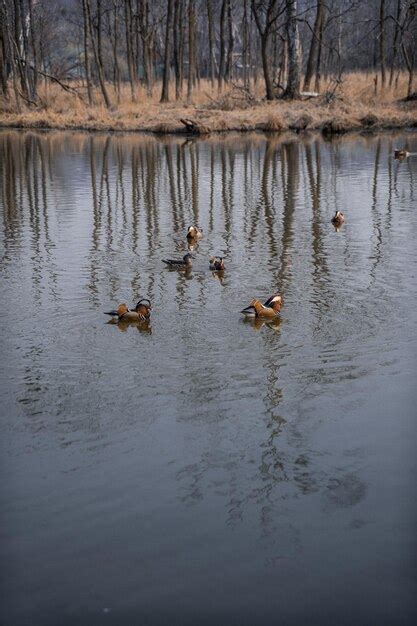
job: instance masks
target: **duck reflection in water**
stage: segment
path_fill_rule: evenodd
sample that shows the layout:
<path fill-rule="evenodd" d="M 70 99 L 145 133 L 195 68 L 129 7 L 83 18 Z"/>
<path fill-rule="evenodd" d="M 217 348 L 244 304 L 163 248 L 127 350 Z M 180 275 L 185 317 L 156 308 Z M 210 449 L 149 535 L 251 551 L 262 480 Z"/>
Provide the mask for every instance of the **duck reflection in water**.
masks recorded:
<path fill-rule="evenodd" d="M 132 327 L 137 329 L 137 331 L 141 333 L 152 334 L 152 327 L 149 320 L 139 321 L 118 321 L 116 318 L 111 320 L 106 323 L 116 326 L 120 332 L 127 332 L 128 329 Z"/>
<path fill-rule="evenodd" d="M 192 252 L 196 251 L 198 247 L 199 241 L 197 240 L 187 240 L 187 246 L 189 251 Z"/>
<path fill-rule="evenodd" d="M 241 321 L 245 324 L 251 326 L 254 330 L 259 331 L 265 326 L 275 331 L 279 330 L 281 323 L 281 318 L 277 317 L 272 319 L 263 318 L 259 317 L 246 317 Z"/>
<path fill-rule="evenodd" d="M 212 276 L 219 281 L 221 285 L 224 285 L 225 283 L 225 274 L 224 270 L 213 270 L 212 272 Z"/>

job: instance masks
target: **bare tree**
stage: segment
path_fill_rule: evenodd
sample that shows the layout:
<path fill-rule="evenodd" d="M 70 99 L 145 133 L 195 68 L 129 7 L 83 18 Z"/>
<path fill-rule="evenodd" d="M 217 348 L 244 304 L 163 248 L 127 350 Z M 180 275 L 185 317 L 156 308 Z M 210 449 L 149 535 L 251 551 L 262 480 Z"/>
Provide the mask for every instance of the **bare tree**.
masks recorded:
<path fill-rule="evenodd" d="M 227 0 L 222 0 L 220 15 L 220 31 L 219 48 L 220 46 L 219 55 L 219 60 L 218 83 L 218 90 L 221 91 L 223 84 L 225 69 L 226 43 L 225 45 L 225 22 L 226 12 Z"/>
<path fill-rule="evenodd" d="M 288 73 L 287 86 L 283 96 L 288 99 L 294 99 L 299 97 L 300 93 L 300 70 L 299 45 L 299 38 L 297 20 L 297 0 L 286 0 L 286 28 L 288 44 Z"/>
<path fill-rule="evenodd" d="M 380 35 L 379 39 L 380 49 L 380 56 L 381 78 L 381 86 L 383 90 L 385 88 L 386 80 L 386 67 L 385 44 L 385 0 L 380 0 Z"/>
<path fill-rule="evenodd" d="M 90 64 L 89 57 L 88 34 L 89 27 L 88 26 L 88 18 L 86 0 L 82 0 L 83 15 L 84 51 L 84 57 L 85 77 L 87 86 L 88 100 L 90 106 L 93 102 L 91 79 Z"/>
<path fill-rule="evenodd" d="M 171 25 L 173 10 L 173 0 L 167 0 L 167 15 L 166 20 L 165 43 L 164 63 L 163 76 L 163 81 L 162 92 L 160 101 L 161 103 L 169 101 L 169 89 L 170 69 L 171 39 L 170 35 L 171 31 Z"/>
<path fill-rule="evenodd" d="M 188 7 L 188 71 L 187 94 L 188 101 L 190 101 L 192 97 L 192 93 L 195 81 L 196 73 L 196 23 L 195 4 L 195 0 L 189 0 Z"/>
<path fill-rule="evenodd" d="M 105 104 L 107 108 L 110 108 L 111 104 L 107 91 L 106 84 L 105 84 L 103 68 L 98 55 L 98 48 L 94 31 L 92 19 L 91 15 L 90 0 L 84 0 L 87 19 L 90 37 L 92 45 L 94 56 L 97 69 L 100 86 Z"/>
<path fill-rule="evenodd" d="M 136 100 L 136 92 L 135 87 L 134 68 L 132 48 L 132 16 L 131 5 L 130 0 L 124 0 L 125 14 L 125 26 L 126 48 L 127 63 L 128 69 L 129 79 L 131 91 L 131 98 L 134 103 Z"/>
<path fill-rule="evenodd" d="M 392 50 L 392 58 L 391 63 L 389 83 L 389 87 L 391 87 L 393 82 L 395 67 L 398 51 L 398 43 L 400 31 L 401 6 L 401 0 L 397 0 L 397 7 L 395 19 L 393 39 Z"/>
<path fill-rule="evenodd" d="M 174 41 L 174 56 L 175 78 L 175 96 L 177 100 L 182 96 L 183 78 L 183 29 L 182 25 L 183 19 L 183 9 L 184 5 L 183 0 L 175 0 L 174 13 L 173 39 Z"/>
<path fill-rule="evenodd" d="M 212 87 L 214 86 L 215 59 L 214 54 L 214 29 L 212 7 L 212 0 L 207 0 L 207 13 L 208 27 L 209 49 L 209 74 Z"/>
<path fill-rule="evenodd" d="M 261 41 L 261 51 L 262 63 L 266 92 L 266 99 L 271 100 L 275 98 L 268 51 L 271 30 L 278 17 L 280 16 L 282 11 L 277 11 L 277 0 L 268 0 L 268 2 L 252 0 L 252 10 Z"/>
<path fill-rule="evenodd" d="M 304 90 L 309 91 L 311 82 L 313 75 L 317 68 L 317 61 L 319 54 L 319 47 L 321 47 L 322 41 L 322 33 L 325 16 L 325 4 L 324 0 L 317 0 L 317 9 L 311 40 L 304 81 Z"/>

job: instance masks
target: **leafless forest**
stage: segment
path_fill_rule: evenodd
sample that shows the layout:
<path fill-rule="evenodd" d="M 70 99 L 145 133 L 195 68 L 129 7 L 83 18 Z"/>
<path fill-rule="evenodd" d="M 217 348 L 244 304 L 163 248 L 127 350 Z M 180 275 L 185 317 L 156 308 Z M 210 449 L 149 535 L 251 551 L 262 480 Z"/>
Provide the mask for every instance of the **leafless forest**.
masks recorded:
<path fill-rule="evenodd" d="M 102 106 L 109 110 L 127 102 L 139 105 L 147 100 L 191 104 L 199 100 L 203 92 L 209 104 L 231 89 L 250 106 L 252 100 L 292 100 L 325 94 L 330 99 L 353 72 L 367 77 L 367 91 L 375 95 L 395 92 L 402 79 L 403 97 L 413 98 L 416 59 L 417 21 L 417 1 L 411 0 L 212 0 L 1 0 L 0 49 L 0 71 L 2 110 L 18 112 L 48 107 L 52 93 L 63 92 L 69 102 L 90 106 Z"/>

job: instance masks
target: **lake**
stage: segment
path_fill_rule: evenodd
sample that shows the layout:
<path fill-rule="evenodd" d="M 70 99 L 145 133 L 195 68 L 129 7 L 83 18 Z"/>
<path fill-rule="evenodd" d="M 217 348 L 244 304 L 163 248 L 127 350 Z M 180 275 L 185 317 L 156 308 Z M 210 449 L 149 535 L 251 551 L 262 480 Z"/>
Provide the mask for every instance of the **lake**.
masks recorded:
<path fill-rule="evenodd" d="M 326 141 L 317 135 L 225 135 L 204 139 L 107 134 L 0 131 L 1 438 L 1 623 L 6 626 L 94 624 L 185 625 L 410 625 L 417 622 L 416 442 L 417 428 L 417 155 L 401 161 L 392 159 L 395 146 L 417 152 L 417 132 L 351 135 Z M 279 290 L 285 299 L 279 324 L 246 323 L 240 312 L 255 296 L 263 301 Z M 140 297 L 149 297 L 153 306 L 150 325 L 110 325 L 104 312 L 123 302 L 133 306 Z M 193 268 L 185 272 L 169 271 L 160 259 L 182 256 L 189 250 L 185 234 L 190 224 L 200 225 L 205 236 L 193 250 Z M 209 271 L 208 260 L 212 254 L 225 257 L 224 276 Z M 329 223 L 336 209 L 343 212 L 347 221 L 338 231 Z"/>

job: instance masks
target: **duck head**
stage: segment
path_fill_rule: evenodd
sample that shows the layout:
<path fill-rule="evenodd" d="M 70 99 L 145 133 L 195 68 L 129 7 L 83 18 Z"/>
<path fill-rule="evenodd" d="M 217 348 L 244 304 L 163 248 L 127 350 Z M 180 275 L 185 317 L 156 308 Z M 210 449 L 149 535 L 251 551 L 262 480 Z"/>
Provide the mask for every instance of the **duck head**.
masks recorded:
<path fill-rule="evenodd" d="M 337 225 L 338 224 L 342 224 L 345 220 L 344 215 L 341 211 L 337 210 L 336 210 L 334 215 L 332 219 L 332 222 Z"/>
<path fill-rule="evenodd" d="M 280 311 L 282 307 L 283 301 L 281 294 L 275 294 L 275 295 L 271 297 L 268 301 L 268 305 L 276 312 Z"/>
<path fill-rule="evenodd" d="M 187 233 L 187 238 L 192 239 L 199 237 L 201 237 L 203 232 L 202 230 L 197 228 L 196 226 L 192 225 L 193 226 L 189 226 Z"/>
<path fill-rule="evenodd" d="M 147 298 L 141 298 L 137 303 L 135 307 L 135 311 L 137 311 L 141 306 L 145 307 L 149 310 L 152 310 L 152 308 L 150 300 Z"/>
<path fill-rule="evenodd" d="M 221 271 L 225 269 L 225 267 L 223 257 L 219 257 L 215 256 L 216 257 L 210 257 L 209 262 L 209 268 L 215 271 Z"/>

